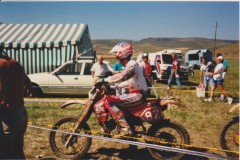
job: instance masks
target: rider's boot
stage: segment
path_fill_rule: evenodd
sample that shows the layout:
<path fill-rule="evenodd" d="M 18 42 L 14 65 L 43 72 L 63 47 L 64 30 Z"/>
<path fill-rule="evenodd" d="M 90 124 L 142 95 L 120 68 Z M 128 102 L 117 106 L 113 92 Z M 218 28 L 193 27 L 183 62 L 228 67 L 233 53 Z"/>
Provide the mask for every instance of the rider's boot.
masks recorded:
<path fill-rule="evenodd" d="M 119 126 L 121 126 L 121 130 L 120 134 L 123 136 L 128 135 L 132 135 L 132 131 L 129 125 L 124 117 L 121 117 L 118 121 Z"/>
<path fill-rule="evenodd" d="M 125 115 L 121 112 L 123 111 L 118 111 L 117 114 L 116 112 L 114 116 L 113 116 L 115 120 L 121 128 L 121 130 L 120 135 L 124 136 L 125 135 L 131 135 L 132 133 L 132 131 L 124 116 Z"/>

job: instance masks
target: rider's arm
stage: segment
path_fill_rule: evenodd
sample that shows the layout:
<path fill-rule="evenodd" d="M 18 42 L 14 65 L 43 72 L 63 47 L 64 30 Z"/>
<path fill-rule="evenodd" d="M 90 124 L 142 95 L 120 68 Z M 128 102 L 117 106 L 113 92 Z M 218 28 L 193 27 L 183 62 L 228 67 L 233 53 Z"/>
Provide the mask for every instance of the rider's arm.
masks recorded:
<path fill-rule="evenodd" d="M 119 73 L 109 77 L 105 79 L 106 82 L 113 83 L 121 82 L 129 79 L 134 76 L 134 65 L 127 65 L 125 69 L 121 72 Z"/>
<path fill-rule="evenodd" d="M 128 81 L 123 81 L 125 82 L 121 82 L 118 86 L 120 88 L 126 88 L 124 87 L 128 88 L 128 83 L 129 85 Z"/>

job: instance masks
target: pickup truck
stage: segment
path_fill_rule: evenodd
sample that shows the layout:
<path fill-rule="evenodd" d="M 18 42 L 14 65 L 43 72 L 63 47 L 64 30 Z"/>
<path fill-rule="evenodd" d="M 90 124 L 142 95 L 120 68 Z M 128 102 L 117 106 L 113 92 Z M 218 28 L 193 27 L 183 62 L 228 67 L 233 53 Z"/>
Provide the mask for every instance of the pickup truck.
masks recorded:
<path fill-rule="evenodd" d="M 52 72 L 45 73 L 41 73 L 29 74 L 28 76 L 30 79 L 32 83 L 33 87 L 33 95 L 34 97 L 38 97 L 44 95 L 88 95 L 89 90 L 93 87 L 92 86 L 91 68 L 94 63 L 93 60 L 89 59 L 82 59 L 80 60 L 72 60 L 65 63 L 61 66 L 56 69 Z M 110 71 L 112 72 L 113 70 L 112 64 L 108 61 L 104 61 L 107 65 Z"/>

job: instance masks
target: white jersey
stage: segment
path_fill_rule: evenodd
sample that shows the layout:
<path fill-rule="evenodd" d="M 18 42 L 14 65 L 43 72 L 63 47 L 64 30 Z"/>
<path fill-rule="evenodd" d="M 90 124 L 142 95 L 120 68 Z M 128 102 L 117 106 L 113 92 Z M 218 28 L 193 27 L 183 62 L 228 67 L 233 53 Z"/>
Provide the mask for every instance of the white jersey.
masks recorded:
<path fill-rule="evenodd" d="M 147 91 L 148 89 L 144 75 L 144 70 L 143 66 L 136 62 L 132 60 L 130 60 L 125 67 L 125 69 L 120 73 L 114 75 L 105 79 L 107 82 L 111 83 L 115 83 L 120 82 L 119 87 L 121 88 L 128 87 L 130 90 L 130 92 L 136 90 L 136 91 L 139 90 Z"/>
<path fill-rule="evenodd" d="M 213 79 L 216 80 L 220 80 L 224 79 L 222 75 L 223 75 L 224 69 L 224 67 L 222 63 L 221 63 L 217 64 L 217 65 L 214 70 L 214 72 L 218 72 L 219 70 L 220 73 L 213 75 Z"/>

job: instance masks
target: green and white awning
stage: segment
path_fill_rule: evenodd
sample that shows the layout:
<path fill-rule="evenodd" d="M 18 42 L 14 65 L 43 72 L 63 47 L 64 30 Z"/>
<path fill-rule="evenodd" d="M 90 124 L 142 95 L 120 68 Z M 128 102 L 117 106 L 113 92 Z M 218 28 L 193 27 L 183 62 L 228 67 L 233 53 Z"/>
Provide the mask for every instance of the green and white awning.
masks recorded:
<path fill-rule="evenodd" d="M 43 72 L 48 72 L 52 71 L 65 62 L 70 60 L 78 54 L 85 53 L 83 57 L 93 57 L 94 53 L 92 47 L 90 36 L 87 24 L 0 24 L 0 47 L 3 47 L 5 53 L 10 57 L 18 61 L 22 65 L 24 69 L 27 74 Z"/>
<path fill-rule="evenodd" d="M 2 46 L 5 48 L 41 48 L 58 47 L 70 45 L 76 45 L 80 43 L 80 40 L 84 31 L 87 26 L 86 24 L 0 24 L 0 46 Z"/>

